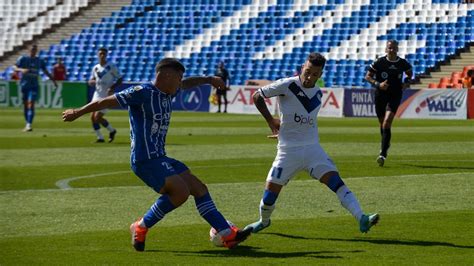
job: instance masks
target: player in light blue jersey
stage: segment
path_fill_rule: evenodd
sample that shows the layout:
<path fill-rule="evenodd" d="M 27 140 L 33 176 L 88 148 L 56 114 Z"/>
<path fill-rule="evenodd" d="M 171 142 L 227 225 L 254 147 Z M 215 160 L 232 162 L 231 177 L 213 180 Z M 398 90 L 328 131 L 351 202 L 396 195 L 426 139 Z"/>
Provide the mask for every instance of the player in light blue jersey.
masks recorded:
<path fill-rule="evenodd" d="M 53 77 L 47 69 L 44 60 L 36 56 L 38 51 L 38 48 L 36 44 L 33 44 L 30 49 L 30 54 L 21 56 L 13 67 L 14 71 L 21 72 L 22 76 L 20 81 L 20 85 L 22 94 L 22 98 L 24 106 L 24 116 L 26 121 L 26 125 L 23 131 L 25 132 L 29 132 L 33 130 L 32 127 L 33 119 L 35 114 L 35 110 L 34 105 L 38 95 L 40 74 L 39 71 L 42 70 L 49 78 L 54 84 L 57 88 L 57 84 Z"/>
<path fill-rule="evenodd" d="M 256 233 L 270 226 L 270 217 L 275 207 L 277 198 L 283 187 L 300 171 L 305 171 L 313 178 L 324 184 L 337 195 L 341 203 L 355 218 L 359 223 L 359 228 L 361 232 L 365 233 L 379 221 L 379 214 L 364 214 L 355 196 L 342 180 L 334 163 L 320 146 L 317 123 L 318 112 L 321 107 L 323 93 L 316 83 L 322 75 L 326 60 L 320 53 L 311 53 L 303 65 L 299 76 L 292 77 L 279 80 L 260 89 L 253 96 L 255 105 L 265 119 L 273 134 L 272 137 L 278 137 L 278 152 L 271 168 L 267 176 L 265 190 L 260 205 L 260 219 L 245 228 L 250 228 Z M 274 118 L 268 110 L 264 98 L 277 97 L 280 108 L 280 119 Z"/>
<path fill-rule="evenodd" d="M 165 58 L 156 65 L 156 76 L 153 82 L 131 87 L 125 90 L 97 101 L 92 102 L 78 109 L 69 109 L 63 112 L 63 121 L 72 121 L 85 114 L 106 108 L 121 106 L 128 109 L 131 129 L 131 168 L 135 174 L 158 193 L 162 194 L 143 217 L 131 224 L 132 244 L 137 251 L 143 251 L 145 246 L 145 240 L 148 229 L 164 218 L 165 215 L 184 203 L 190 195 L 194 197 L 197 209 L 202 217 L 214 228 L 218 231 L 226 247 L 232 248 L 246 239 L 251 232 L 251 228 L 242 231 L 235 227 L 230 227 L 223 215 L 218 211 L 206 187 L 190 170 L 185 164 L 177 160 L 166 156 L 165 146 L 166 138 L 171 116 L 171 101 L 179 88 L 184 89 L 192 88 L 204 84 L 208 84 L 221 89 L 225 89 L 225 85 L 219 77 L 190 77 L 182 79 L 185 69 L 183 65 L 177 60 L 172 58 Z"/>

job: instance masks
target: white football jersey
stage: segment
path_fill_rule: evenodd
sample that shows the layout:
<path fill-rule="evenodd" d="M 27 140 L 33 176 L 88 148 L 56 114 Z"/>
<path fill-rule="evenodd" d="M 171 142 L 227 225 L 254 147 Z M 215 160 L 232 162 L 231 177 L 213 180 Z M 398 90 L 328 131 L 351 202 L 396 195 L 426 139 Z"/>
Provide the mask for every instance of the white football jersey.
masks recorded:
<path fill-rule="evenodd" d="M 280 112 L 280 118 L 281 122 L 278 139 L 278 147 L 290 147 L 310 145 L 319 143 L 318 129 L 317 124 L 317 116 L 321 106 L 322 92 L 319 87 L 307 88 L 303 88 L 298 76 L 281 79 L 258 90 L 263 97 L 268 98 L 277 96 Z"/>
<path fill-rule="evenodd" d="M 96 92 L 99 97 L 103 98 L 107 96 L 107 91 L 121 76 L 118 69 L 115 65 L 111 63 L 107 63 L 107 64 L 103 66 L 98 64 L 93 67 L 91 75 L 91 79 L 95 77 L 96 83 Z"/>

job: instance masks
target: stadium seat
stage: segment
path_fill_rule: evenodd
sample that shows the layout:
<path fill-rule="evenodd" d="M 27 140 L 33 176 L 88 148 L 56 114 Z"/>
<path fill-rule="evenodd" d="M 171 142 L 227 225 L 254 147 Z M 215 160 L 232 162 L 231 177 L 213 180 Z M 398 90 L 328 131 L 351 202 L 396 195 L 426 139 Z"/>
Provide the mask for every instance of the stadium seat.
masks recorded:
<path fill-rule="evenodd" d="M 126 80 L 145 80 L 149 78 L 151 67 L 135 67 L 146 61 L 148 65 L 165 56 L 178 57 L 187 67 L 187 74 L 212 73 L 218 62 L 224 61 L 231 74 L 231 83 L 242 84 L 249 78 L 265 78 L 273 80 L 295 71 L 309 52 L 322 52 L 329 58 L 325 74 L 326 85 L 336 85 L 368 87 L 361 77 L 365 75 L 366 68 L 375 58 L 384 54 L 386 40 L 395 38 L 400 41 L 399 53 L 413 64 L 416 76 L 425 73 L 473 41 L 472 26 L 474 22 L 474 12 L 460 1 L 450 0 L 448 5 L 438 1 L 428 2 L 393 0 L 380 2 L 372 1 L 368 4 L 361 0 L 343 1 L 277 1 L 278 5 L 266 0 L 183 1 L 175 0 L 158 2 L 153 0 L 140 1 L 134 0 L 131 5 L 123 7 L 118 11 L 47 50 L 45 54 L 49 58 L 47 64 L 52 65 L 55 61 L 53 55 L 65 58 L 66 68 L 78 70 L 70 78 L 86 77 L 96 59 L 94 54 L 99 46 L 107 47 L 111 50 L 110 58 L 119 63 Z M 64 1 L 65 5 L 58 5 L 56 0 L 27 0 L 35 3 L 34 7 L 28 9 L 28 16 L 34 16 L 38 8 L 57 5 L 45 18 L 40 18 L 31 26 L 13 30 L 16 37 L 0 39 L 0 52 L 10 49 L 33 37 L 90 1 Z M 14 27 L 23 15 L 8 6 L 1 14 L 12 18 L 13 24 L 7 23 L 0 27 Z M 459 76 L 451 76 L 445 86 L 454 82 Z M 10 68 L 2 76 L 12 73 Z M 119 59 L 126 57 L 125 61 Z"/>

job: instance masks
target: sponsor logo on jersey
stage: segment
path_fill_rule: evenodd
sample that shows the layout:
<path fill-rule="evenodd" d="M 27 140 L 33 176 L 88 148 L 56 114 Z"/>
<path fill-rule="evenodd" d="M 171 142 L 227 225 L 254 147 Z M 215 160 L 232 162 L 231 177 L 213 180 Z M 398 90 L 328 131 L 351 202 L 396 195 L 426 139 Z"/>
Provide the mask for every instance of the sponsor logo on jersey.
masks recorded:
<path fill-rule="evenodd" d="M 315 126 L 314 119 L 309 116 L 306 116 L 295 113 L 294 116 L 294 121 L 299 124 L 301 125 L 305 125 L 307 124 L 314 127 Z"/>

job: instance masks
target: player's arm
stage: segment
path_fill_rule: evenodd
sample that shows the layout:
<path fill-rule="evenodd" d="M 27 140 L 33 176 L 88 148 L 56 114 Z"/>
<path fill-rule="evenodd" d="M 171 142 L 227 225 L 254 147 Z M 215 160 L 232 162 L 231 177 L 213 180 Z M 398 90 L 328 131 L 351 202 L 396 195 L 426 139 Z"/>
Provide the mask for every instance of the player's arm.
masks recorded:
<path fill-rule="evenodd" d="M 46 67 L 42 67 L 43 74 L 44 72 L 46 76 L 53 82 L 55 87 L 57 87 L 58 86 L 56 81 L 55 81 L 53 76 L 51 74 L 47 69 Z"/>
<path fill-rule="evenodd" d="M 69 121 L 67 122 L 73 121 L 83 115 L 88 113 L 97 111 L 108 108 L 112 108 L 120 106 L 118 101 L 115 95 L 111 95 L 107 97 L 87 104 L 80 108 L 74 109 L 68 109 L 64 111 L 62 115 L 63 121 Z"/>
<path fill-rule="evenodd" d="M 188 77 L 182 80 L 180 87 L 182 89 L 188 89 L 196 87 L 205 84 L 209 84 L 216 88 L 217 88 L 221 90 L 225 90 L 226 87 L 225 84 L 221 78 L 216 76 L 209 76 L 207 77 Z"/>
<path fill-rule="evenodd" d="M 107 90 L 108 95 L 112 95 L 117 87 L 121 85 L 123 81 L 123 77 L 119 77 L 121 78 L 118 78 L 116 82 Z"/>
<path fill-rule="evenodd" d="M 411 77 L 413 76 L 413 72 L 412 69 L 408 69 L 410 70 L 405 71 L 406 78 L 405 78 L 403 83 L 402 85 L 402 89 L 406 89 L 410 87 L 412 81 Z"/>
<path fill-rule="evenodd" d="M 371 69 L 370 67 L 365 76 L 365 80 L 369 82 L 373 87 L 382 90 L 387 90 L 388 86 L 389 86 L 388 81 L 389 80 L 386 80 L 382 82 L 378 82 L 378 81 L 374 79 L 375 74 L 376 74 L 372 68 Z"/>
<path fill-rule="evenodd" d="M 270 112 L 265 102 L 264 98 L 259 91 L 257 91 L 253 94 L 252 98 L 253 97 L 254 104 L 259 111 L 267 122 L 272 132 L 272 134 L 277 135 L 279 131 L 280 126 L 280 122 L 279 119 L 275 119 Z"/>
<path fill-rule="evenodd" d="M 30 69 L 18 67 L 17 65 L 13 65 L 13 70 L 16 72 L 23 72 L 21 73 L 26 74 L 29 70 Z"/>

